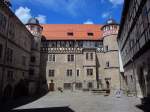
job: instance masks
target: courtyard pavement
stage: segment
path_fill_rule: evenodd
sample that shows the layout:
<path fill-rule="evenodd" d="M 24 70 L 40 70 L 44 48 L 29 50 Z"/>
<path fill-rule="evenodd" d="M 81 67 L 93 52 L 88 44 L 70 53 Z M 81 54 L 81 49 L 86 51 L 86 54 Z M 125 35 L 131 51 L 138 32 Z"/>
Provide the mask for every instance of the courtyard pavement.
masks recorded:
<path fill-rule="evenodd" d="M 62 93 L 58 92 L 50 92 L 44 96 L 37 100 L 30 103 L 17 108 L 13 109 L 13 112 L 143 112 L 143 111 L 136 107 L 139 103 L 140 105 L 140 99 L 133 97 L 127 97 L 122 95 L 121 98 L 117 98 L 113 95 L 108 96 L 98 95 L 94 95 L 94 94 L 90 92 L 86 92 L 78 91 L 74 92 L 68 91 L 66 91 Z"/>

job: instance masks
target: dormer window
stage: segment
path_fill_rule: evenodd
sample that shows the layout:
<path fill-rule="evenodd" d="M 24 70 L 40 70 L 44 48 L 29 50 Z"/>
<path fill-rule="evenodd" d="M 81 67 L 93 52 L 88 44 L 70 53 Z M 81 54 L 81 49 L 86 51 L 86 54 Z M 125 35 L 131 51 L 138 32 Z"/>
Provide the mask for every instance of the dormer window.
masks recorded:
<path fill-rule="evenodd" d="M 95 35 L 91 32 L 86 33 L 89 35 L 87 36 L 91 36 Z"/>
<path fill-rule="evenodd" d="M 73 36 L 74 35 L 73 32 L 68 32 L 67 35 L 69 36 Z"/>

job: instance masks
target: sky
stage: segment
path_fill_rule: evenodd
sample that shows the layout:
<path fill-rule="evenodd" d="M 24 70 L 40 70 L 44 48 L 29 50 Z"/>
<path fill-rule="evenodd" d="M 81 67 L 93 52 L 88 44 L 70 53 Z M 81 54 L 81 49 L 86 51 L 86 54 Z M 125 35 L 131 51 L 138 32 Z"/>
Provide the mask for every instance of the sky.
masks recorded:
<path fill-rule="evenodd" d="M 107 19 L 112 18 L 114 18 L 119 24 L 120 20 L 122 11 L 123 4 L 123 0 L 11 0 L 12 8 L 12 9 L 14 12 L 19 18 L 23 23 L 27 23 L 28 19 L 32 17 L 33 17 L 37 18 L 40 22 L 42 24 L 105 24 Z"/>

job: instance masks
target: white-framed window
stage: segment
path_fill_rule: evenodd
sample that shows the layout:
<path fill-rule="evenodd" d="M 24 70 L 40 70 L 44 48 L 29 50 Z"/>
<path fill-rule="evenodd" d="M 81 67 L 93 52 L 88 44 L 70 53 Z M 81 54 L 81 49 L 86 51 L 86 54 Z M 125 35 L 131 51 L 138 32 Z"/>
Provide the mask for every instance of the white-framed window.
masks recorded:
<path fill-rule="evenodd" d="M 55 54 L 49 54 L 48 60 L 51 62 L 55 62 L 56 60 Z"/>
<path fill-rule="evenodd" d="M 72 76 L 72 69 L 68 69 L 67 72 L 67 76 L 70 77 Z"/>
<path fill-rule="evenodd" d="M 69 55 L 71 54 L 67 55 L 68 59 L 68 62 L 70 62 L 74 61 L 74 55 L 73 54 Z"/>

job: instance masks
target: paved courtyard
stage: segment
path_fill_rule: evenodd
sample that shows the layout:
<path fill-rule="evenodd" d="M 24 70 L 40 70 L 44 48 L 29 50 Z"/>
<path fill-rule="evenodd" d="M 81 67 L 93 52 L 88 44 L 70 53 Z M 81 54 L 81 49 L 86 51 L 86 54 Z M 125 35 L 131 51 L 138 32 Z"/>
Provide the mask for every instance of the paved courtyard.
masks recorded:
<path fill-rule="evenodd" d="M 33 102 L 22 106 L 14 109 L 14 112 L 54 112 L 144 112 L 135 106 L 139 104 L 140 104 L 140 100 L 138 98 L 132 97 L 127 97 L 123 96 L 120 98 L 116 98 L 116 97 L 112 95 L 110 96 L 96 95 L 93 94 L 89 92 L 73 92 L 75 93 L 68 91 L 62 93 L 58 92 L 51 92 L 47 94 L 41 98 Z"/>

